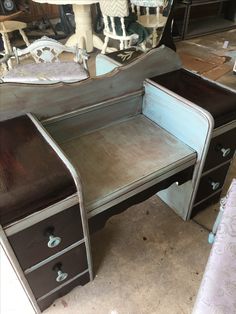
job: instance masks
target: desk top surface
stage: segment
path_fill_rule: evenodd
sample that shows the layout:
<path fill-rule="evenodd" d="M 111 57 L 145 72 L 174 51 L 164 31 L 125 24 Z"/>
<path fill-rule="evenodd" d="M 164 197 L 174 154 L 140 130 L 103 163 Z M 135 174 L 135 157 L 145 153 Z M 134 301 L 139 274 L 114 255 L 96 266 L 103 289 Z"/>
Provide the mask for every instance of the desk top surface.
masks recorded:
<path fill-rule="evenodd" d="M 194 164 L 196 160 L 196 155 L 195 151 L 148 119 L 144 115 L 140 114 L 126 120 L 120 121 L 102 128 L 77 137 L 60 144 L 62 148 L 79 172 L 82 180 L 84 200 L 87 212 L 91 212 L 96 208 L 97 213 L 100 207 L 111 202 L 120 197 L 124 197 L 127 193 L 156 180 L 165 174 L 169 174 L 172 171 L 178 172 L 179 166 L 190 162 Z"/>
<path fill-rule="evenodd" d="M 4 226 L 57 202 L 76 192 L 76 188 L 73 180 L 69 172 L 63 163 L 50 146 L 46 142 L 28 116 L 22 116 L 20 117 L 5 121 L 0 123 L 0 224 Z"/>

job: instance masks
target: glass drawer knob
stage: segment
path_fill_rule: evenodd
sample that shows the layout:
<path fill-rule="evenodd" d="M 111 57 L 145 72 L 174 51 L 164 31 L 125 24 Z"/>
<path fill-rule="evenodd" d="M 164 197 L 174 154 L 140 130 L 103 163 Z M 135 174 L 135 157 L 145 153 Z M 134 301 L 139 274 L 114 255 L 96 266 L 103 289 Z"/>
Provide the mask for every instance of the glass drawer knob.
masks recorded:
<path fill-rule="evenodd" d="M 222 156 L 225 157 L 226 157 L 230 154 L 231 150 L 230 148 L 221 148 Z"/>
<path fill-rule="evenodd" d="M 61 242 L 61 238 L 59 237 L 53 236 L 55 235 L 50 235 L 49 238 L 49 242 L 48 240 L 47 246 L 50 248 L 54 248 L 58 246 Z"/>
<path fill-rule="evenodd" d="M 68 278 L 68 273 L 64 272 L 60 270 L 57 271 L 57 276 L 56 280 L 57 282 L 61 282 L 65 280 L 66 280 L 67 276 Z"/>
<path fill-rule="evenodd" d="M 218 182 L 211 181 L 210 183 L 212 187 L 213 192 L 214 191 L 216 190 L 220 187 L 220 183 Z"/>

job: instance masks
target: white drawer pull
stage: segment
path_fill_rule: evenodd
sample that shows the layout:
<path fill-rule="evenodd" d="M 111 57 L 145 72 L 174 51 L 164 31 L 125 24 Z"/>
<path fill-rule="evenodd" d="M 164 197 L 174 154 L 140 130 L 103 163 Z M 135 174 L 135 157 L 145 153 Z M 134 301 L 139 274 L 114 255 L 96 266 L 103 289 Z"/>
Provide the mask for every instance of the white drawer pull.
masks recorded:
<path fill-rule="evenodd" d="M 230 154 L 231 150 L 230 148 L 221 148 L 222 156 L 225 157 L 226 157 Z"/>
<path fill-rule="evenodd" d="M 212 187 L 213 192 L 214 191 L 216 190 L 220 187 L 220 183 L 218 182 L 211 181 L 210 183 Z"/>
<path fill-rule="evenodd" d="M 61 238 L 59 237 L 57 237 L 53 235 L 49 235 L 49 240 L 47 244 L 48 247 L 50 248 L 54 248 L 58 246 L 61 242 Z"/>
<path fill-rule="evenodd" d="M 66 280 L 67 276 L 68 278 L 68 273 L 64 272 L 60 270 L 57 271 L 57 276 L 56 280 L 57 282 L 61 282 L 65 280 Z"/>

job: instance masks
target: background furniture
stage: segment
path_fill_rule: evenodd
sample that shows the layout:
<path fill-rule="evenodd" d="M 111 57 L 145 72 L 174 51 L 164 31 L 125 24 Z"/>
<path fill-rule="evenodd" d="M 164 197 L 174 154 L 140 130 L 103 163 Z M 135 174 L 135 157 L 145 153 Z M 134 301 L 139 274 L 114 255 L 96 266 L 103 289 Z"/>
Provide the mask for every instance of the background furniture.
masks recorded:
<path fill-rule="evenodd" d="M 104 32 L 105 38 L 103 47 L 101 53 L 105 54 L 109 40 L 109 38 L 115 39 L 120 41 L 120 50 L 127 48 L 131 45 L 132 38 L 134 37 L 134 34 L 130 35 L 127 34 L 124 17 L 128 17 L 129 13 L 128 0 L 110 0 L 109 2 L 105 0 L 101 0 L 99 2 L 104 21 Z M 117 34 L 118 21 L 121 27 L 122 34 Z M 137 33 L 136 35 L 137 39 L 138 37 Z M 114 20 L 116 19 L 119 21 Z"/>
<path fill-rule="evenodd" d="M 228 30 L 236 27 L 236 2 L 233 0 L 200 0 L 182 1 L 180 0 L 176 5 L 174 17 L 175 22 L 176 26 L 174 35 L 176 38 L 183 39 L 195 37 L 202 35 Z"/>
<path fill-rule="evenodd" d="M 225 313 L 235 313 L 235 301 L 236 297 L 235 280 L 236 280 L 235 265 L 236 251 L 235 253 L 236 239 L 236 222 L 235 218 L 236 208 L 236 178 L 232 182 L 226 197 L 226 201 L 224 207 L 224 211 L 221 222 L 219 226 L 209 259 L 208 260 L 201 284 L 193 310 L 193 314 L 218 313 L 216 312 Z"/>
<path fill-rule="evenodd" d="M 165 17 L 160 11 L 161 6 L 163 10 L 168 4 L 168 1 L 152 0 L 153 1 L 137 0 L 131 0 L 132 8 L 132 12 L 137 12 L 138 18 L 138 22 L 142 25 L 147 28 L 151 28 L 152 30 L 152 48 L 156 47 L 157 43 L 157 36 L 158 38 L 157 29 L 163 27 L 164 27 L 167 21 L 168 13 Z M 150 8 L 155 8 L 153 9 L 157 12 L 153 13 L 150 13 Z M 142 9 L 142 14 L 141 12 Z"/>
<path fill-rule="evenodd" d="M 8 34 L 13 32 L 14 31 L 19 31 L 27 47 L 29 44 L 29 42 L 24 30 L 27 26 L 25 23 L 17 21 L 11 20 L 5 20 L 5 17 L 2 21 L 0 16 L 0 33 L 2 37 L 4 48 L 4 54 L 11 54 L 12 52 L 12 48 Z M 9 59 L 8 64 L 9 68 L 12 68 L 12 64 L 11 59 Z"/>
<path fill-rule="evenodd" d="M 75 34 L 71 36 L 68 40 L 66 44 L 68 46 L 74 46 L 78 44 L 80 48 L 86 49 L 87 53 L 93 51 L 94 46 L 95 47 L 102 50 L 103 43 L 101 39 L 97 36 L 93 34 L 92 28 L 91 11 L 91 5 L 95 3 L 99 2 L 99 0 L 34 0 L 35 2 L 44 3 L 56 4 L 57 5 L 72 4 L 73 8 L 74 15 L 75 21 Z"/>
<path fill-rule="evenodd" d="M 77 47 L 67 47 L 53 39 L 44 36 L 40 39 L 33 42 L 27 48 L 22 50 L 18 48 L 14 50 L 15 55 L 18 64 L 21 57 L 29 55 L 33 57 L 36 63 L 23 64 L 19 64 L 4 75 L 1 79 L 5 82 L 13 82 L 35 84 L 47 84 L 61 82 L 74 82 L 83 80 L 89 77 L 87 65 L 87 61 L 88 57 L 85 51 L 82 50 Z M 74 57 L 74 61 L 68 61 L 64 62 L 59 60 L 59 56 L 64 52 L 72 53 Z"/>

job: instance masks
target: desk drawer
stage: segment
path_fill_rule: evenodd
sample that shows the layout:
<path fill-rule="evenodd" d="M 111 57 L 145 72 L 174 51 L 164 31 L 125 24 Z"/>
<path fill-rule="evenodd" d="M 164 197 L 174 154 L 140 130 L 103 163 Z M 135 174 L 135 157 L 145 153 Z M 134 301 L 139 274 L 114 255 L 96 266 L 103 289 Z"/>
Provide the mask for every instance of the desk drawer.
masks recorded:
<path fill-rule="evenodd" d="M 78 286 L 82 286 L 89 282 L 90 281 L 89 272 L 86 272 L 86 273 L 77 278 L 66 285 L 60 289 L 56 291 L 48 296 L 42 299 L 39 299 L 38 302 L 39 308 L 43 311 L 47 308 L 57 299 L 65 295 L 71 291 L 74 288 Z"/>
<path fill-rule="evenodd" d="M 84 243 L 82 244 L 53 260 L 33 271 L 27 274 L 26 277 L 34 294 L 36 299 L 44 295 L 62 284 L 63 284 L 88 268 L 86 251 Z"/>
<path fill-rule="evenodd" d="M 208 173 L 201 178 L 197 194 L 195 201 L 195 204 L 205 198 L 216 192 L 222 188 L 225 180 L 230 163 L 230 162 Z"/>
<path fill-rule="evenodd" d="M 8 238 L 22 268 L 24 270 L 51 256 L 83 238 L 83 232 L 80 213 L 79 204 L 69 208 L 38 223 L 33 225 L 28 228 L 13 235 Z M 55 239 L 55 237 L 59 237 L 61 239 Z"/>
<path fill-rule="evenodd" d="M 214 167 L 226 161 L 231 159 L 233 157 L 236 146 L 236 128 L 233 129 L 218 136 L 212 139 L 211 142 L 208 153 L 205 163 L 203 172 Z"/>

